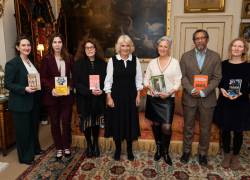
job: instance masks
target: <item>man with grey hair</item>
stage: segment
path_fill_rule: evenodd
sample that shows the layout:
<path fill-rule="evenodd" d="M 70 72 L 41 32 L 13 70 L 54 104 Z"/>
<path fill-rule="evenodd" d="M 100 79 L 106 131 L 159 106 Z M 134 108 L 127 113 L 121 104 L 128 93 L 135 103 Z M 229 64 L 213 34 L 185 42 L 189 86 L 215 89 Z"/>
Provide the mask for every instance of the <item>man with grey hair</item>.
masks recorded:
<path fill-rule="evenodd" d="M 196 113 L 199 112 L 200 124 L 200 136 L 198 149 L 199 157 L 199 164 L 203 166 L 207 166 L 207 155 L 209 146 L 210 138 L 210 133 L 214 109 L 216 105 L 216 94 L 215 90 L 219 83 L 221 78 L 221 59 L 217 53 L 207 48 L 207 44 L 209 40 L 208 32 L 202 29 L 199 29 L 194 32 L 193 36 L 193 40 L 195 48 L 183 54 L 180 63 L 182 73 L 182 77 L 183 95 L 182 99 L 184 115 L 183 155 L 180 159 L 182 163 L 188 163 L 191 151 L 191 150 Z"/>

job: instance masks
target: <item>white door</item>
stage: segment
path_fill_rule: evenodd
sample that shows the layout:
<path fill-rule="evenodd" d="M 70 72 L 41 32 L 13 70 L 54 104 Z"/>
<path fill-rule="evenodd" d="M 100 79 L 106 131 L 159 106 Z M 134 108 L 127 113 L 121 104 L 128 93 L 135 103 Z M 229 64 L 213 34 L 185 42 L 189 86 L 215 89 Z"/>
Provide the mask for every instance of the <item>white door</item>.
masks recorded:
<path fill-rule="evenodd" d="M 191 50 L 194 46 L 192 38 L 193 33 L 198 29 L 201 29 L 202 27 L 202 23 L 189 23 L 183 22 L 185 23 L 181 23 L 181 27 L 180 42 L 180 50 L 178 56 L 181 57 L 184 52 Z"/>
<path fill-rule="evenodd" d="M 192 38 L 193 33 L 198 29 L 206 29 L 209 34 L 209 39 L 208 48 L 209 48 L 219 53 L 223 60 L 228 56 L 228 46 L 231 40 L 232 26 L 232 16 L 224 15 L 226 16 L 215 16 L 211 15 L 211 16 L 202 15 L 198 17 L 196 16 L 179 16 L 175 17 L 175 24 L 174 33 L 173 38 L 174 36 L 173 56 L 180 60 L 183 53 L 193 48 L 194 46 Z"/>
<path fill-rule="evenodd" d="M 223 48 L 224 36 L 225 24 L 223 23 L 203 23 L 203 29 L 206 29 L 208 31 L 210 39 L 209 37 L 208 49 L 209 48 L 217 52 L 221 55 L 223 54 Z"/>

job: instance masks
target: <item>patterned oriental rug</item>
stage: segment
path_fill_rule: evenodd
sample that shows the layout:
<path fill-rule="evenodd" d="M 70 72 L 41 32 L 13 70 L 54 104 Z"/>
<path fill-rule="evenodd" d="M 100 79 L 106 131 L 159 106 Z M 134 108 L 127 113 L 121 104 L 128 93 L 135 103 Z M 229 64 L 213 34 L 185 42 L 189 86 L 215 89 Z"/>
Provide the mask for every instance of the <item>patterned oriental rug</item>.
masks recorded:
<path fill-rule="evenodd" d="M 156 180 L 173 179 L 187 180 L 186 179 L 196 180 L 207 179 L 218 180 L 222 179 L 231 180 L 236 180 L 240 179 L 245 180 L 250 180 L 250 135 L 244 139 L 244 144 L 240 155 L 243 169 L 239 171 L 233 171 L 229 169 L 223 169 L 220 164 L 222 158 L 221 154 L 209 157 L 209 164 L 207 168 L 199 166 L 196 156 L 192 157 L 190 162 L 186 165 L 179 162 L 180 155 L 176 154 L 171 154 L 173 161 L 173 166 L 168 166 L 161 160 L 156 163 L 153 159 L 154 152 L 139 151 L 135 151 L 136 160 L 132 162 L 127 160 L 126 153 L 123 153 L 121 157 L 121 161 L 114 161 L 112 157 L 114 152 L 110 151 L 102 153 L 100 158 L 95 158 L 89 159 L 84 156 L 83 149 L 77 148 L 72 148 L 72 156 L 69 158 L 64 158 L 58 162 L 55 158 L 55 148 L 52 146 L 47 149 L 46 153 L 39 157 L 36 162 L 21 174 L 17 179 L 21 180 L 26 179 L 75 179 L 86 180 L 84 179 L 107 180 L 114 180 L 118 179 L 131 180 L 152 179 Z"/>

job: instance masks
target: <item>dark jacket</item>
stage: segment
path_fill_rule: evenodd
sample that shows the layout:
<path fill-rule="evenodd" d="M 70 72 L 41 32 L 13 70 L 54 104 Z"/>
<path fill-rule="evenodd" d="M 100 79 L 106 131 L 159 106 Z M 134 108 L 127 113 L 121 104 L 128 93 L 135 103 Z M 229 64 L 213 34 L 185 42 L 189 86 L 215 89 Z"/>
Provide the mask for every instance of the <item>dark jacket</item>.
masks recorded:
<path fill-rule="evenodd" d="M 105 104 L 105 93 L 101 94 L 100 96 L 96 96 L 92 95 L 92 91 L 90 90 L 89 89 L 89 75 L 93 74 L 98 75 L 100 75 L 100 88 L 102 91 L 104 87 L 104 83 L 106 72 L 106 64 L 104 61 L 100 60 L 95 60 L 94 63 L 94 69 L 91 69 L 91 64 L 89 60 L 80 59 L 74 63 L 73 74 L 74 83 L 76 90 L 76 97 L 78 113 L 82 115 L 82 116 L 97 115 L 102 114 L 104 110 Z"/>
<path fill-rule="evenodd" d="M 40 99 L 40 91 L 36 91 L 35 93 L 27 93 L 24 88 L 28 86 L 28 80 L 27 75 L 28 73 L 24 65 L 20 56 L 16 56 L 16 57 L 9 61 L 5 66 L 5 78 L 4 85 L 5 83 L 5 88 L 9 90 L 9 96 L 8 107 L 10 111 L 21 112 L 27 112 L 31 111 L 34 105 L 34 103 L 38 103 L 40 102 L 39 97 Z"/>
<path fill-rule="evenodd" d="M 57 100 L 60 99 L 63 103 L 67 104 L 69 103 L 73 103 L 73 99 L 72 95 L 56 97 L 52 96 L 52 90 L 55 86 L 55 77 L 60 76 L 60 73 L 58 69 L 54 55 L 50 54 L 49 54 L 43 58 L 40 70 L 41 79 L 41 83 L 43 91 L 43 102 L 45 106 L 57 105 Z M 72 72 L 73 60 L 71 57 L 67 60 L 65 60 L 65 64 L 67 80 L 68 84 L 71 88 L 73 88 L 72 79 Z"/>

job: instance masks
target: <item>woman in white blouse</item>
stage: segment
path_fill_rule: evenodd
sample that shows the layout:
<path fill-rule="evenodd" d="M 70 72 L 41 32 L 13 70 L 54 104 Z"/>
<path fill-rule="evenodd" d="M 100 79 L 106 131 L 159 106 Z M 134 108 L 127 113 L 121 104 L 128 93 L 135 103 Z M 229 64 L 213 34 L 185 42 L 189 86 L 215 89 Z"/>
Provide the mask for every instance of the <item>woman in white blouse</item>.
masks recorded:
<path fill-rule="evenodd" d="M 39 75 L 37 70 L 30 60 L 29 57 L 32 48 L 30 39 L 27 36 L 21 35 L 17 37 L 16 44 L 16 48 L 18 55 L 7 63 L 5 67 L 5 87 L 10 91 L 9 94 L 8 108 L 10 112 L 11 110 L 16 136 L 16 144 L 19 162 L 30 165 L 32 164 L 35 156 L 42 153 L 39 142 L 38 135 L 38 130 L 40 119 L 40 91 L 35 87 L 31 86 L 28 82 L 28 74 L 34 74 Z"/>
<path fill-rule="evenodd" d="M 105 137 L 113 137 L 115 144 L 116 148 L 114 156 L 114 160 L 120 160 L 121 150 L 121 142 L 125 139 L 127 142 L 127 156 L 129 160 L 134 160 L 134 156 L 132 150 L 132 142 L 137 139 L 140 134 L 139 121 L 138 113 L 137 108 L 140 102 L 140 91 L 143 87 L 142 86 L 142 76 L 140 63 L 136 56 L 132 55 L 134 51 L 134 46 L 132 41 L 130 37 L 126 35 L 121 35 L 118 39 L 115 48 L 117 54 L 109 60 L 107 67 L 107 73 L 104 84 L 104 90 L 107 95 L 107 105 L 108 107 L 105 119 Z"/>
<path fill-rule="evenodd" d="M 157 41 L 157 51 L 159 55 L 157 58 L 151 60 L 147 68 L 144 80 L 144 84 L 147 89 L 148 87 L 145 116 L 152 122 L 152 129 L 154 136 L 156 144 L 156 152 L 154 156 L 154 160 L 158 161 L 162 156 L 167 165 L 172 165 L 172 161 L 170 157 L 168 152 L 171 138 L 171 127 L 173 119 L 174 110 L 175 102 L 174 98 L 175 96 L 175 92 L 179 89 L 181 82 L 181 72 L 179 64 L 179 61 L 171 56 L 170 53 L 172 42 L 171 38 L 164 36 Z"/>

